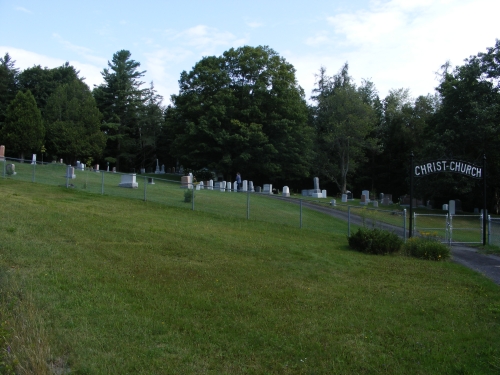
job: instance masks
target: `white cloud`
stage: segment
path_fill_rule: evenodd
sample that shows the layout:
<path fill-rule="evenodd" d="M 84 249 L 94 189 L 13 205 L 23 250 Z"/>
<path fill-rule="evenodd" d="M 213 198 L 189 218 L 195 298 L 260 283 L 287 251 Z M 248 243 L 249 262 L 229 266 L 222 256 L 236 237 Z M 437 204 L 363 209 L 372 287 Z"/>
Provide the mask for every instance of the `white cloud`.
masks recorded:
<path fill-rule="evenodd" d="M 244 38 L 238 38 L 230 32 L 224 31 L 219 31 L 218 29 L 204 25 L 198 25 L 176 34 L 172 39 L 179 41 L 182 45 L 189 46 L 201 51 L 203 55 L 208 55 L 213 54 L 222 47 L 241 46 L 248 41 Z"/>
<path fill-rule="evenodd" d="M 350 73 L 359 83 L 362 78 L 371 78 L 380 92 L 381 96 L 385 96 L 389 90 L 403 87 L 409 88 L 414 96 L 431 93 L 438 84 L 435 73 L 448 59 L 455 64 L 461 64 L 465 58 L 493 45 L 498 37 L 498 23 L 496 19 L 500 11 L 500 3 L 487 0 L 394 0 L 371 2 L 369 8 L 349 13 L 346 12 L 327 17 L 327 22 L 331 27 L 331 33 L 319 33 L 304 40 L 311 47 L 310 52 L 299 57 L 300 63 L 297 67 L 297 74 L 311 76 L 322 65 L 326 66 L 331 74 L 336 73 L 344 61 L 348 61 L 350 65 Z M 295 56 L 291 63 L 297 66 Z"/>
<path fill-rule="evenodd" d="M 252 28 L 258 28 L 263 26 L 263 24 L 259 22 L 252 21 L 248 21 L 247 23 L 246 21 L 246 25 Z"/>
<path fill-rule="evenodd" d="M 97 64 L 101 66 L 107 66 L 107 59 L 96 56 L 92 53 L 92 50 L 86 47 L 75 45 L 68 41 L 64 39 L 56 33 L 54 33 L 53 36 L 55 39 L 67 49 L 76 53 L 84 58 L 90 62 Z"/>
<path fill-rule="evenodd" d="M 33 13 L 29 10 L 23 7 L 16 7 L 15 10 L 31 14 Z"/>
<path fill-rule="evenodd" d="M 21 70 L 23 70 L 38 65 L 49 68 L 55 68 L 64 64 L 66 60 L 50 57 L 33 52 L 8 46 L 0 46 L 0 54 L 3 55 L 8 52 L 12 59 L 16 61 L 15 66 Z M 74 66 L 77 71 L 80 71 L 80 77 L 86 77 L 85 82 L 92 89 L 94 84 L 95 85 L 102 83 L 101 68 L 97 66 L 80 62 L 81 61 L 69 60 L 70 65 Z"/>

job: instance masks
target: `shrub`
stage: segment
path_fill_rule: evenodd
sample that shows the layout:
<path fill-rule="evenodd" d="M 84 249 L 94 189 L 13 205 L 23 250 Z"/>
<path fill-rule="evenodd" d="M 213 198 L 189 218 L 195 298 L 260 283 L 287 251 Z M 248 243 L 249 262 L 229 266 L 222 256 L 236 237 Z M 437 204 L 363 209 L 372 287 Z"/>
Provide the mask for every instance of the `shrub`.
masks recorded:
<path fill-rule="evenodd" d="M 187 189 L 184 193 L 184 202 L 187 202 L 188 203 L 192 201 L 192 195 L 193 193 L 191 189 Z"/>
<path fill-rule="evenodd" d="M 427 237 L 412 237 L 405 243 L 403 247 L 403 251 L 405 255 L 427 260 L 434 260 L 436 261 L 448 259 L 450 256 L 450 251 L 449 247 L 444 244 L 439 242 L 437 238 Z"/>
<path fill-rule="evenodd" d="M 357 232 L 348 237 L 349 246 L 355 250 L 366 253 L 375 254 L 385 254 L 398 252 L 404 242 L 395 234 L 384 230 L 374 229 L 359 228 Z"/>
<path fill-rule="evenodd" d="M 215 180 L 215 175 L 213 172 L 206 169 L 204 169 L 194 172 L 194 174 L 196 177 L 197 181 L 204 181 Z"/>

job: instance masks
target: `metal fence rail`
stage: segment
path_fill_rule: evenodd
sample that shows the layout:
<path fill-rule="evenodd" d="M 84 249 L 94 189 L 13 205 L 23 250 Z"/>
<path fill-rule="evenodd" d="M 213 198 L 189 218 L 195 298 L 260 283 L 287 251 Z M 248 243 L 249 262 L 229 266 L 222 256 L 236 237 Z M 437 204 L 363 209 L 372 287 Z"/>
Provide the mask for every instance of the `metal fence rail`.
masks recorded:
<path fill-rule="evenodd" d="M 90 168 L 74 170 L 74 175 L 68 174 L 68 166 L 61 163 L 44 163 L 5 157 L 1 162 L 1 171 L 3 179 L 11 179 L 69 188 L 96 194 L 107 195 L 160 203 L 173 207 L 207 212 L 223 216 L 287 225 L 317 231 L 351 235 L 352 231 L 360 227 L 379 228 L 394 232 L 406 240 L 408 236 L 407 210 L 390 210 L 367 205 L 335 204 L 333 200 L 303 198 L 299 196 L 289 198 L 261 193 L 237 192 L 224 189 L 209 188 L 201 189 L 199 185 L 182 186 L 180 181 L 166 178 L 166 175 L 135 175 L 136 188 L 125 188 L 120 186 L 123 177 L 131 174 L 96 171 Z M 414 233 L 425 233 L 434 232 L 448 243 L 480 243 L 482 229 L 480 215 L 415 214 L 414 213 Z M 500 245 L 500 219 L 489 218 L 488 243 Z M 294 204 L 284 205 L 278 201 L 283 198 Z"/>

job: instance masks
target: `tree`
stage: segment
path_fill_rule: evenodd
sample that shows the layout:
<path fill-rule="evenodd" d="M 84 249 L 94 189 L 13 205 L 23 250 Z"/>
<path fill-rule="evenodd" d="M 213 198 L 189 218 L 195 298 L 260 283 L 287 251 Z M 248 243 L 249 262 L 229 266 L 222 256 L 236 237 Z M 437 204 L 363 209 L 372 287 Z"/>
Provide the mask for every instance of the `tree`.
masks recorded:
<path fill-rule="evenodd" d="M 206 57 L 199 61 L 189 73 L 183 71 L 179 82 L 180 90 L 178 95 L 172 95 L 173 106 L 167 110 L 166 123 L 171 140 L 170 153 L 186 167 L 197 169 L 205 167 L 216 170 L 231 179 L 239 170 L 248 178 L 273 182 L 279 180 L 291 181 L 308 175 L 310 163 L 310 130 L 307 124 L 308 111 L 303 91 L 297 83 L 293 66 L 268 47 L 245 47 L 230 49 L 221 56 Z"/>
<path fill-rule="evenodd" d="M 45 131 L 40 110 L 38 109 L 34 98 L 29 90 L 25 93 L 19 91 L 14 99 L 8 106 L 6 116 L 6 120 L 1 132 L 0 139 L 1 143 L 6 144 L 7 150 L 11 150 L 14 153 L 18 153 L 21 159 L 24 159 L 24 154 L 29 152 L 36 153 L 41 149 L 44 139 Z"/>
<path fill-rule="evenodd" d="M 500 211 L 500 77 L 500 41 L 497 39 L 495 46 L 487 49 L 487 53 L 480 53 L 465 60 L 465 64 L 454 68 L 451 72 L 445 71 L 442 76 L 442 80 L 437 89 L 441 98 L 441 105 L 434 119 L 434 130 L 437 146 L 430 150 L 436 156 L 446 156 L 465 159 L 481 164 L 483 155 L 487 154 L 488 196 L 494 200 L 490 205 Z M 449 184 L 441 183 L 441 189 L 442 195 L 449 195 L 449 191 L 455 191 L 455 194 L 466 198 L 477 207 L 481 204 L 481 195 L 472 193 L 478 191 L 477 184 L 469 179 L 463 181 L 460 176 L 453 176 Z"/>
<path fill-rule="evenodd" d="M 102 154 L 106 140 L 104 133 L 100 130 L 102 116 L 97 107 L 94 99 L 87 85 L 76 79 L 69 83 L 61 85 L 51 94 L 47 101 L 44 117 L 47 131 L 46 142 L 47 151 L 54 159 L 63 158 L 72 164 L 77 160 L 98 159 Z"/>
<path fill-rule="evenodd" d="M 139 137 L 137 140 L 137 148 L 138 152 L 137 156 L 137 160 L 141 167 L 141 168 L 152 167 L 154 164 L 158 156 L 158 140 L 162 132 L 162 128 L 164 124 L 164 113 L 165 111 L 161 103 L 163 99 L 162 96 L 157 94 L 152 81 L 149 89 L 145 90 L 144 95 L 144 104 L 139 108 L 141 109 L 139 119 Z"/>
<path fill-rule="evenodd" d="M 137 141 L 140 137 L 140 114 L 144 100 L 144 90 L 139 87 L 144 83 L 140 81 L 146 71 L 138 71 L 140 63 L 131 59 L 131 53 L 126 50 L 120 50 L 114 54 L 111 62 L 108 61 L 108 66 L 101 73 L 105 82 L 101 85 L 94 89 L 93 93 L 99 109 L 104 115 L 104 130 L 107 135 L 107 142 L 105 154 L 108 162 L 116 163 L 117 170 L 133 168 L 137 166 Z"/>
<path fill-rule="evenodd" d="M 79 72 L 67 62 L 59 67 L 51 69 L 43 68 L 39 65 L 26 69 L 19 74 L 19 89 L 25 91 L 30 90 L 36 101 L 38 107 L 43 115 L 47 101 L 50 96 L 57 88 L 59 86 L 66 83 L 70 83 L 75 80 L 79 80 L 83 81 L 85 79 L 78 77 Z"/>
<path fill-rule="evenodd" d="M 348 73 L 348 64 L 346 63 L 337 75 L 330 77 L 326 75 L 326 68 L 321 68 L 318 76 L 317 87 L 312 98 L 316 103 L 314 124 L 316 135 L 315 143 L 316 147 L 316 173 L 330 181 L 334 182 L 342 193 L 346 193 L 348 176 L 352 175 L 357 169 L 360 164 L 366 160 L 365 154 L 367 149 L 376 147 L 376 140 L 370 136 L 375 124 L 375 114 L 374 109 L 369 103 L 371 96 L 370 92 L 371 88 L 365 87 L 361 90 L 357 89 Z"/>
<path fill-rule="evenodd" d="M 0 128 L 5 119 L 7 107 L 14 98 L 18 90 L 18 81 L 19 69 L 15 68 L 15 61 L 11 59 L 10 55 L 7 52 L 3 58 L 0 57 Z"/>

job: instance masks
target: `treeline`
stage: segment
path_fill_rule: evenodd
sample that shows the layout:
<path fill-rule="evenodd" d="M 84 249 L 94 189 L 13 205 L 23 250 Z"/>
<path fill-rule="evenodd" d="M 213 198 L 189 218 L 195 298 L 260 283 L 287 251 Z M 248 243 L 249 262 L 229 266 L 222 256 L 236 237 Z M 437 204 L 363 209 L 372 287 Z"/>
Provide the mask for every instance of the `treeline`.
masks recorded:
<path fill-rule="evenodd" d="M 243 47 L 226 51 L 222 56 L 203 57 L 189 72 L 182 71 L 179 81 L 179 93 L 171 96 L 172 105 L 164 106 L 152 83 L 145 89 L 139 62 L 133 60 L 129 51 L 118 51 L 102 72 L 104 82 L 91 90 L 73 67 L 68 64 L 52 69 L 35 66 L 20 72 L 9 54 L 0 59 L 0 144 L 6 144 L 7 156 L 20 157 L 33 153 L 42 154 L 46 161 L 63 159 L 72 164 L 77 160 L 92 164 L 111 165 L 123 172 L 153 170 L 157 159 L 168 167 L 183 165 L 185 170 L 210 170 L 231 181 L 238 171 L 257 184 L 269 182 L 298 189 L 310 187 L 313 176 L 320 176 L 321 185 L 331 193 L 368 189 L 373 193 L 391 193 L 395 198 L 409 192 L 410 152 L 414 153 L 416 162 L 437 159 L 463 159 L 481 165 L 484 153 L 487 157 L 488 207 L 498 212 L 500 201 L 500 40 L 495 46 L 465 60 L 464 64 L 453 69 L 447 63 L 441 67 L 439 83 L 434 94 L 412 98 L 408 89 L 394 89 L 384 98 L 380 98 L 373 82 L 364 79 L 358 86 L 350 75 L 347 62 L 337 73 L 330 75 L 324 67 L 319 70 L 309 106 L 303 89 L 297 83 L 294 67 L 269 47 Z M 465 208 L 482 207 L 482 189 L 479 182 L 457 174 L 439 174 L 416 180 L 416 194 L 424 200 L 431 200 L 437 206 L 451 199 L 461 199 Z"/>

